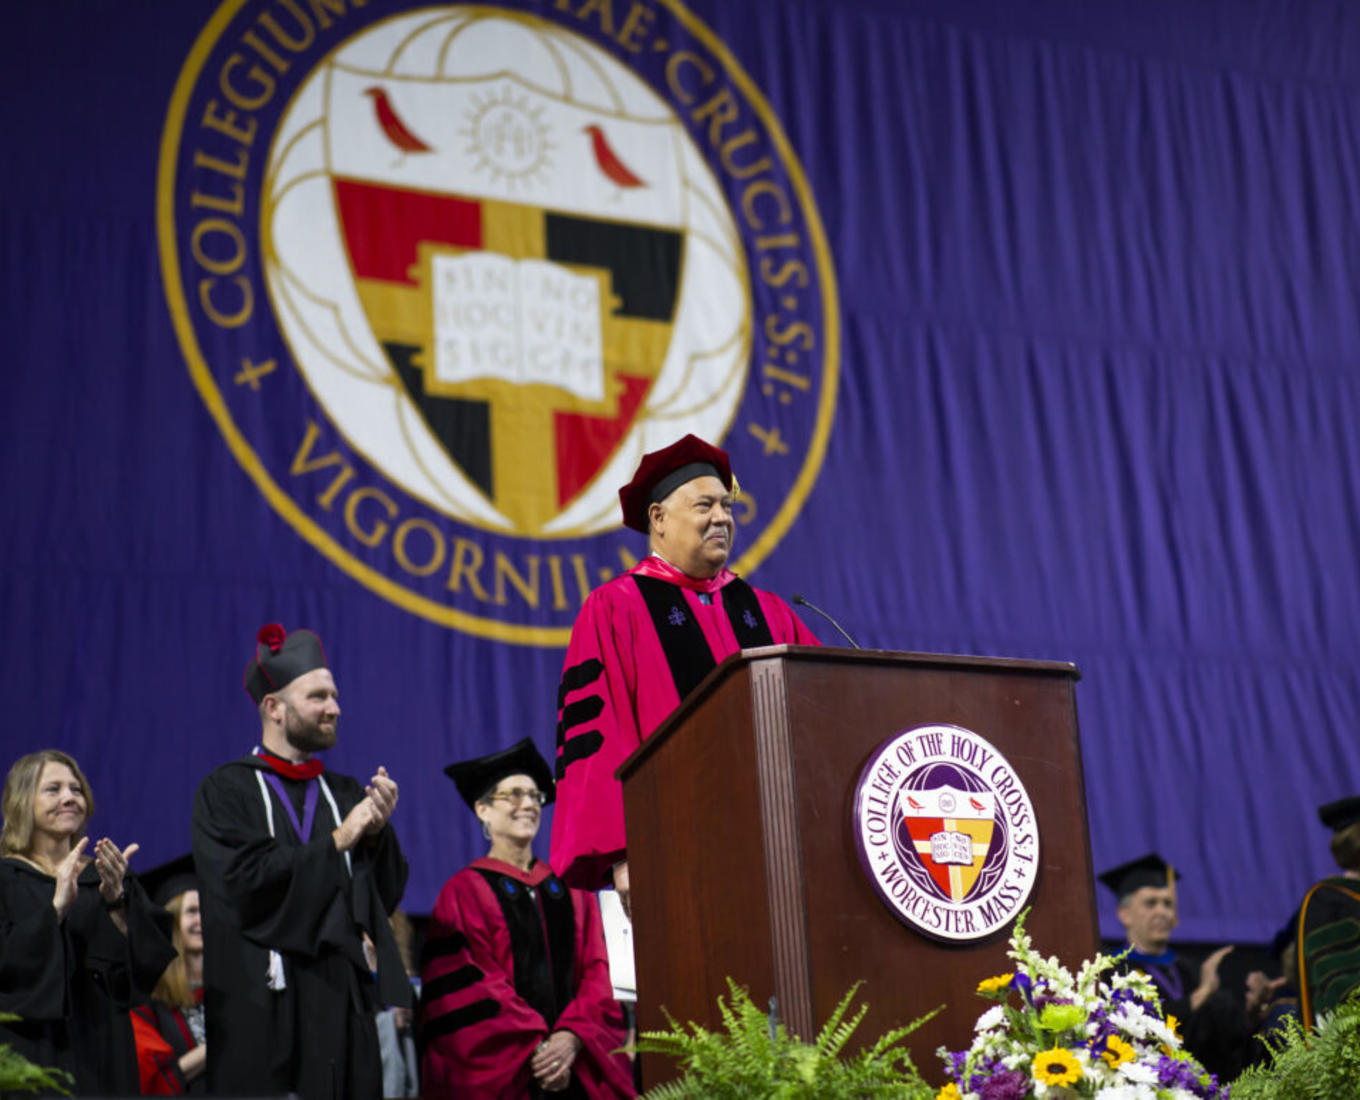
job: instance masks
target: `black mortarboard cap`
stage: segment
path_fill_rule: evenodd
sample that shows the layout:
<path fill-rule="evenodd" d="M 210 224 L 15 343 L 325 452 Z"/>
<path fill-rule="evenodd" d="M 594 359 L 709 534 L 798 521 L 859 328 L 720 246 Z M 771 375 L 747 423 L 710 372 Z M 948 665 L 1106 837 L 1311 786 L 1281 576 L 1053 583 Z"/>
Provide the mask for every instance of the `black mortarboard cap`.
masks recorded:
<path fill-rule="evenodd" d="M 1174 880 L 1180 878 L 1180 873 L 1155 852 L 1143 856 L 1109 869 L 1098 876 L 1099 880 L 1121 900 L 1142 887 L 1174 888 Z"/>
<path fill-rule="evenodd" d="M 1321 822 L 1334 832 L 1339 832 L 1360 821 L 1360 797 L 1353 796 L 1328 803 L 1319 807 L 1318 812 Z"/>
<path fill-rule="evenodd" d="M 551 802 L 555 796 L 555 786 L 550 767 L 530 738 L 524 738 L 512 747 L 484 756 L 448 765 L 444 771 L 454 782 L 460 794 L 470 809 L 474 807 L 476 800 L 490 790 L 506 776 L 521 774 L 531 776 L 545 795 L 545 802 Z"/>
<path fill-rule="evenodd" d="M 270 623 L 261 628 L 257 635 L 256 651 L 244 674 L 244 686 L 258 707 L 265 696 L 280 690 L 299 676 L 318 668 L 328 667 L 323 647 L 319 638 L 311 630 L 301 629 L 287 633 L 280 623 Z"/>
<path fill-rule="evenodd" d="M 193 856 L 187 853 L 137 875 L 147 893 L 156 904 L 163 906 L 180 893 L 200 888 Z"/>

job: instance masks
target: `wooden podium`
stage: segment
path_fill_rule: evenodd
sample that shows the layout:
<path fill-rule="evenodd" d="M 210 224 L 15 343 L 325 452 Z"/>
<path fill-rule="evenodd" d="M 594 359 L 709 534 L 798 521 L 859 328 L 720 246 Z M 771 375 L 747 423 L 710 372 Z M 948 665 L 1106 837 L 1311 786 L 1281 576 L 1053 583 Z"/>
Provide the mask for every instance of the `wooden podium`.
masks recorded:
<path fill-rule="evenodd" d="M 666 1027 L 662 1006 L 679 1020 L 720 1027 L 716 1003 L 730 974 L 761 1006 L 776 995 L 781 1019 L 798 1035 L 809 1040 L 853 981 L 864 980 L 858 996 L 871 1007 L 856 1036 L 863 1043 L 944 1003 L 947 1010 L 910 1038 L 914 1060 L 932 1081 L 942 1077 L 935 1049 L 967 1047 L 975 1019 L 988 1005 L 974 994 L 979 980 L 1011 969 L 1005 954 L 1011 921 L 984 940 L 955 945 L 931 939 L 902 922 L 881 898 L 861 863 L 852 822 L 856 787 L 865 764 L 892 735 L 918 726 L 949 724 L 974 732 L 1000 750 L 1029 794 L 1039 828 L 1039 864 L 1026 925 L 1040 951 L 1073 966 L 1099 949 L 1074 692 L 1078 672 L 1072 664 L 778 645 L 737 654 L 722 662 L 618 771 L 624 787 L 641 1031 Z M 670 1068 L 643 1060 L 648 1085 L 670 1075 Z"/>

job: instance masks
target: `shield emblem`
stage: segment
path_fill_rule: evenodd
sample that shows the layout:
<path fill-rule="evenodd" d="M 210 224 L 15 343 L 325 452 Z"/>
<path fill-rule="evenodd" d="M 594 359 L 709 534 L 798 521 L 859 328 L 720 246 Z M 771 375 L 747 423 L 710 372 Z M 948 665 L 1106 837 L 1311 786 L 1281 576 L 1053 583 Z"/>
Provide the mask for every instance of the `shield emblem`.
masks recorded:
<path fill-rule="evenodd" d="M 994 793 L 964 791 L 948 785 L 924 791 L 903 791 L 899 805 L 902 813 L 899 827 L 905 834 L 903 847 L 914 852 L 944 896 L 957 903 L 967 900 L 984 862 L 992 840 L 996 810 Z"/>
<path fill-rule="evenodd" d="M 357 297 L 377 341 L 433 437 L 495 509 L 524 533 L 538 533 L 586 490 L 624 440 L 670 352 L 686 240 L 674 117 L 638 118 L 543 93 L 514 75 L 456 81 L 404 78 L 335 64 L 327 89 L 327 169 Z"/>

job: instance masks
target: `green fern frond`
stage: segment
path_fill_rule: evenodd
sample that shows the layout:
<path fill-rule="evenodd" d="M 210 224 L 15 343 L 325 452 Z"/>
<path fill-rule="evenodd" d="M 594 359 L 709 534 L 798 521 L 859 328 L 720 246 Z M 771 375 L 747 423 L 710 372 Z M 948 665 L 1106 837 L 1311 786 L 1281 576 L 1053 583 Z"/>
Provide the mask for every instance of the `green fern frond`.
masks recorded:
<path fill-rule="evenodd" d="M 73 1083 L 72 1075 L 60 1069 L 38 1067 L 18 1053 L 7 1043 L 0 1046 L 0 1094 L 12 1092 L 54 1092 L 70 1096 L 69 1086 Z M 20 1018 L 6 1014 L 4 1022 L 11 1022 Z"/>
<path fill-rule="evenodd" d="M 802 1041 L 776 1021 L 772 1029 L 770 1017 L 752 1001 L 747 990 L 728 978 L 728 997 L 718 997 L 719 1014 L 725 1033 L 714 1033 L 693 1022 L 684 1027 L 663 1009 L 670 1030 L 642 1032 L 635 1047 L 639 1052 L 673 1057 L 684 1078 L 649 1090 L 644 1100 L 756 1100 L 763 1097 L 778 1100 L 876 1100 L 881 1097 L 903 1100 L 930 1100 L 935 1093 L 920 1077 L 906 1049 L 898 1045 L 930 1016 L 892 1030 L 849 1061 L 838 1057 L 869 1010 L 865 1004 L 846 1019 L 859 982 L 846 993 L 810 1044 Z"/>
<path fill-rule="evenodd" d="M 1289 1019 L 1272 1035 L 1261 1039 L 1268 1053 L 1266 1062 L 1243 1073 L 1231 1086 L 1232 1100 L 1333 1100 L 1337 1097 L 1354 1095 L 1356 1082 L 1360 1080 L 1360 992 L 1343 1001 L 1314 1031 L 1306 1030 L 1298 1020 Z"/>
<path fill-rule="evenodd" d="M 863 983 L 857 980 L 846 992 L 826 1020 L 817 1037 L 816 1044 L 819 1049 L 823 1049 L 823 1039 L 839 1028 L 853 998 Z M 861 1006 L 863 1010 L 868 1006 Z"/>
<path fill-rule="evenodd" d="M 690 1094 L 683 1082 L 670 1082 L 653 1087 L 646 1095 L 654 1100 L 688 1100 Z"/>
<path fill-rule="evenodd" d="M 843 1019 L 852 998 L 862 983 L 857 982 L 847 992 L 833 1011 L 817 1036 L 815 1045 L 824 1057 L 833 1058 L 839 1054 L 868 1012 L 868 1005 L 864 1002 L 849 1020 Z"/>

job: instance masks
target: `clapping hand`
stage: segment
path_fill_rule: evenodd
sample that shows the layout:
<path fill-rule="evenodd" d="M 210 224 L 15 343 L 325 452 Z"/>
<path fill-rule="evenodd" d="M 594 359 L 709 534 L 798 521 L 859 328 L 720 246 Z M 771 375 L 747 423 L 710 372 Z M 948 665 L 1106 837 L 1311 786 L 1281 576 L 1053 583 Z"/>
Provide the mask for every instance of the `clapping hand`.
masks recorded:
<path fill-rule="evenodd" d="M 77 896 L 77 878 L 84 861 L 83 852 L 88 843 L 88 837 L 82 837 L 56 867 L 53 905 L 59 920 L 63 920 Z"/>
<path fill-rule="evenodd" d="M 395 808 L 398 800 L 398 786 L 388 775 L 384 767 L 380 766 L 366 788 L 366 799 L 371 805 L 370 820 L 364 831 L 369 835 L 377 833 L 386 824 Z"/>
<path fill-rule="evenodd" d="M 367 787 L 365 797 L 350 810 L 339 828 L 334 831 L 333 836 L 337 849 L 342 852 L 351 850 L 362 837 L 378 833 L 388 821 L 397 803 L 398 797 L 398 786 L 388 775 L 384 767 L 380 766 Z"/>
<path fill-rule="evenodd" d="M 134 843 L 121 850 L 106 836 L 96 843 L 94 861 L 100 880 L 100 893 L 105 902 L 112 906 L 121 898 L 124 888 L 124 878 L 129 866 L 129 858 L 139 849 L 139 845 Z"/>
<path fill-rule="evenodd" d="M 1287 980 L 1284 976 L 1271 979 L 1263 971 L 1251 971 L 1245 981 L 1245 1007 L 1248 1020 L 1254 1027 L 1267 1013 L 1275 995 L 1285 984 Z"/>
<path fill-rule="evenodd" d="M 1217 991 L 1220 985 L 1219 969 L 1223 960 L 1233 949 L 1233 945 L 1227 945 L 1216 950 L 1205 959 L 1201 965 L 1199 986 L 1192 992 L 1190 999 L 1191 1010 L 1196 1012 L 1204 1002 Z"/>

